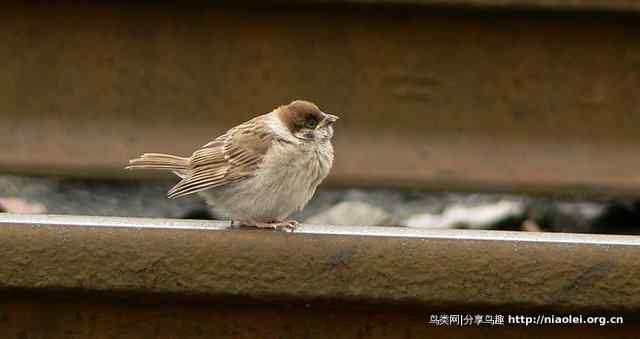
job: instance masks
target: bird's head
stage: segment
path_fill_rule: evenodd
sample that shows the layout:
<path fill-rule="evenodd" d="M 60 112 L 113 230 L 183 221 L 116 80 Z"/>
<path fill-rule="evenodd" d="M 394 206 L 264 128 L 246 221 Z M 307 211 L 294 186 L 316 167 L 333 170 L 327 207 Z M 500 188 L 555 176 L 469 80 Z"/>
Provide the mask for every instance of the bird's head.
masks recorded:
<path fill-rule="evenodd" d="M 296 100 L 287 105 L 281 106 L 278 110 L 279 117 L 292 134 L 297 138 L 304 141 L 319 141 L 331 139 L 333 135 L 333 129 L 332 124 L 340 118 L 338 116 L 326 113 L 321 111 L 318 106 L 311 102 L 302 100 Z"/>

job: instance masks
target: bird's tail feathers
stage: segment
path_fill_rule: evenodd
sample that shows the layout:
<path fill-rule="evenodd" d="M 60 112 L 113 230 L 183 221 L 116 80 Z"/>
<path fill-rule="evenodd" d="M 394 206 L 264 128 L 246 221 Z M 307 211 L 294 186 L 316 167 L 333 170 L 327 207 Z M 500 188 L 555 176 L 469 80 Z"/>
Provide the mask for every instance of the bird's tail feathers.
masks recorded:
<path fill-rule="evenodd" d="M 124 168 L 127 169 L 135 169 L 133 170 L 142 169 L 167 170 L 176 172 L 176 174 L 185 172 L 184 171 L 188 168 L 189 162 L 188 158 L 181 157 L 167 154 L 155 153 L 145 153 L 139 157 L 129 160 L 129 165 Z"/>

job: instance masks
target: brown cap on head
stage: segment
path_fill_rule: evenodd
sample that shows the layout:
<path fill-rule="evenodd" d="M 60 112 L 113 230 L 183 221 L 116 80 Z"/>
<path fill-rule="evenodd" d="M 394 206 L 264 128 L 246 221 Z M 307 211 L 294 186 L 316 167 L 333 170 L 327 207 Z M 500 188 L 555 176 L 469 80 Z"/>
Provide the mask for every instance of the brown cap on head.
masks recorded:
<path fill-rule="evenodd" d="M 325 119 L 325 114 L 312 102 L 301 100 L 296 100 L 287 105 L 281 106 L 278 109 L 279 117 L 292 133 L 296 132 L 313 122 L 318 123 Z"/>

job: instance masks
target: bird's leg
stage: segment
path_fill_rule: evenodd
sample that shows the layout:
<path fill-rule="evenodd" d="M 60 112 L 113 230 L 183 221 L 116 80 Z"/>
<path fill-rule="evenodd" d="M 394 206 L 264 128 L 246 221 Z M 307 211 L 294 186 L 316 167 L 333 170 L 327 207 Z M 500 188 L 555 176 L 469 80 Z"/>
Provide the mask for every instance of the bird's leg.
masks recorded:
<path fill-rule="evenodd" d="M 252 227 L 260 229 L 268 229 L 288 231 L 293 231 L 297 227 L 299 223 L 295 220 L 264 222 L 248 221 L 232 220 L 231 225 L 235 227 L 235 226 L 242 227 Z"/>

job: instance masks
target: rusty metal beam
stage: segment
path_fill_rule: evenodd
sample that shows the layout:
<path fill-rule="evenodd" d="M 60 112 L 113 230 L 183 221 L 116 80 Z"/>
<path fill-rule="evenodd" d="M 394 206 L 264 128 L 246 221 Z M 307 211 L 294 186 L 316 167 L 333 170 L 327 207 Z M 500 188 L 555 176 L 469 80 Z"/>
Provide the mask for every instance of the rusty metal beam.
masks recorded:
<path fill-rule="evenodd" d="M 153 5 L 93 4 L 47 7 L 21 3 L 2 3 L 0 11 L 0 93 L 0 170 L 12 172 L 123 177 L 122 164 L 140 152 L 165 151 L 184 155 L 235 124 L 297 97 L 316 100 L 324 109 L 344 117 L 337 127 L 335 167 L 327 183 L 335 185 L 367 185 L 459 190 L 603 193 L 637 196 L 640 191 L 640 157 L 636 156 L 640 141 L 640 115 L 632 113 L 640 104 L 640 65 L 640 22 L 634 17 L 586 14 L 549 15 L 538 12 L 461 12 L 423 7 L 409 8 L 294 6 L 231 8 L 162 3 Z"/>
<path fill-rule="evenodd" d="M 530 328 L 510 326 L 489 329 L 504 338 L 566 337 L 603 338 L 614 334 L 620 338 L 632 338 L 640 327 L 634 324 L 640 311 L 640 269 L 636 262 L 640 252 L 640 241 L 638 237 L 486 231 L 439 231 L 386 227 L 337 227 L 304 225 L 294 233 L 226 229 L 227 223 L 211 221 L 0 214 L 0 333 L 9 338 L 113 338 L 301 338 L 419 338 L 444 335 L 448 338 L 486 338 L 486 327 L 446 328 L 425 325 L 431 313 L 533 314 L 537 312 L 625 315 L 625 326 L 596 327 L 566 326 Z"/>
<path fill-rule="evenodd" d="M 227 223 L 209 221 L 0 214 L 0 288 L 46 289 L 53 288 L 150 293 L 194 294 L 215 297 L 283 298 L 305 302 L 331 300 L 450 307 L 470 305 L 519 308 L 524 311 L 543 306 L 559 311 L 595 310 L 627 312 L 640 312 L 640 267 L 636 264 L 640 251 L 640 239 L 636 237 L 568 234 L 485 231 L 432 231 L 421 229 L 378 227 L 303 226 L 294 233 L 236 230 L 226 230 Z"/>

